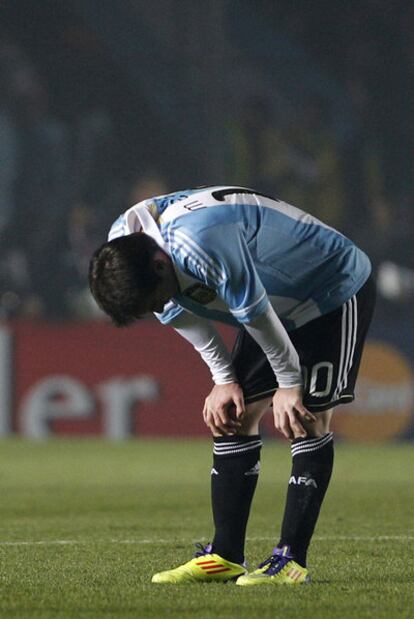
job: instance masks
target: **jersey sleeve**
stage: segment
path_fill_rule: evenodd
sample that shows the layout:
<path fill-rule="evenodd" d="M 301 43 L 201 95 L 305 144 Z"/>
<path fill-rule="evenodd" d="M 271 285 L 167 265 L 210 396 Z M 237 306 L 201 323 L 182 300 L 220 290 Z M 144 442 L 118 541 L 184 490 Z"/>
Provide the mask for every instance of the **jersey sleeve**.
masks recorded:
<path fill-rule="evenodd" d="M 184 270 L 215 290 L 225 303 L 236 320 L 241 323 L 248 323 L 265 311 L 268 303 L 267 293 L 257 273 L 252 257 L 240 228 L 236 225 L 229 226 L 219 226 L 200 232 L 196 236 L 182 228 L 176 230 L 170 238 L 170 245 L 173 249 L 174 255 Z"/>
<path fill-rule="evenodd" d="M 302 377 L 299 356 L 279 318 L 274 311 L 269 302 L 266 311 L 255 319 L 250 323 L 245 325 L 246 330 L 262 349 L 265 354 L 281 388 L 288 388 L 302 385 Z"/>
<path fill-rule="evenodd" d="M 203 360 L 208 366 L 215 384 L 225 384 L 238 381 L 232 364 L 231 357 L 227 349 L 215 327 L 210 321 L 185 311 L 184 311 L 170 322 L 172 327 L 185 339 L 192 344 L 194 348 L 200 355 Z"/>
<path fill-rule="evenodd" d="M 174 301 L 172 300 L 166 304 L 162 313 L 154 313 L 155 317 L 164 325 L 170 324 L 179 316 L 184 312 L 184 309 Z"/>

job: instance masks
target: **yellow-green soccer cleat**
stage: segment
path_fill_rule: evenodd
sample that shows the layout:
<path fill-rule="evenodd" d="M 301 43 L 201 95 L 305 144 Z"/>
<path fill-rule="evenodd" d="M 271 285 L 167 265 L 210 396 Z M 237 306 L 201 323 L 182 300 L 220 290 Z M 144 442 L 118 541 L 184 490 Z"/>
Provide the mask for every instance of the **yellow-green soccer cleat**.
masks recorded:
<path fill-rule="evenodd" d="M 244 575 L 238 578 L 236 584 L 242 586 L 269 585 L 296 585 L 310 583 L 310 577 L 307 569 L 295 562 L 290 552 L 290 546 L 285 546 L 281 548 L 274 548 L 272 556 L 259 565 L 258 569 L 249 574 Z"/>
<path fill-rule="evenodd" d="M 240 576 L 247 573 L 246 568 L 242 565 L 229 562 L 213 552 L 211 543 L 204 547 L 200 543 L 200 549 L 192 560 L 176 568 L 154 574 L 151 581 L 152 583 L 175 584 L 201 582 L 225 582 L 235 580 Z"/>

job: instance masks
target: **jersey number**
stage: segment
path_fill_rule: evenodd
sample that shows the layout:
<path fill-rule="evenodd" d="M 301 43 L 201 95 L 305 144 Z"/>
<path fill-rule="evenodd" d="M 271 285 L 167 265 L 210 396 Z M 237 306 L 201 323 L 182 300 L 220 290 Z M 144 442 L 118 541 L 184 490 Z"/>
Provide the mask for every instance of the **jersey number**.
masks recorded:
<path fill-rule="evenodd" d="M 305 390 L 310 395 L 314 397 L 326 397 L 330 392 L 332 387 L 333 375 L 333 363 L 325 361 L 316 364 L 312 367 L 309 378 L 308 368 L 302 366 L 303 379 Z"/>

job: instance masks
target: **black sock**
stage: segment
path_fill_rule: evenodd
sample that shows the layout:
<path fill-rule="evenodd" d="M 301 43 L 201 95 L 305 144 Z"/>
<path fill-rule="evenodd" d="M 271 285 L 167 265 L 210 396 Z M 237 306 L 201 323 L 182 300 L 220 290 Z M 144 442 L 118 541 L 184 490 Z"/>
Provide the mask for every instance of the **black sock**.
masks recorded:
<path fill-rule="evenodd" d="M 306 566 L 306 555 L 324 497 L 329 484 L 333 466 L 333 434 L 331 432 L 320 438 L 295 439 L 291 444 L 292 456 L 292 469 L 288 489 L 279 547 L 289 545 L 296 561 L 302 566 Z"/>
<path fill-rule="evenodd" d="M 244 560 L 244 545 L 247 522 L 260 468 L 260 451 L 262 444 L 259 434 L 252 436 L 230 436 L 214 438 L 214 454 L 213 467 L 211 473 L 211 488 L 212 504 L 215 532 L 213 543 L 213 551 L 229 561 L 241 564 Z"/>

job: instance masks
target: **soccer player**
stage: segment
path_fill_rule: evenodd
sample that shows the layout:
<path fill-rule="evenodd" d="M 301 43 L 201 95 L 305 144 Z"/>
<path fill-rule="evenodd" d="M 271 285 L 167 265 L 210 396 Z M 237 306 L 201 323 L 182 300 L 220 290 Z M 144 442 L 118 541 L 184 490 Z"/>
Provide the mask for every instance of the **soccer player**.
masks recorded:
<path fill-rule="evenodd" d="M 90 288 L 98 304 L 118 326 L 128 325 L 152 311 L 161 322 L 172 326 L 193 345 L 210 368 L 215 385 L 205 401 L 203 417 L 213 436 L 213 466 L 211 472 L 211 494 L 215 532 L 213 540 L 184 565 L 153 575 L 153 583 L 202 582 L 236 580 L 239 585 L 298 584 L 309 581 L 306 555 L 332 472 L 334 447 L 330 423 L 334 406 L 352 401 L 362 351 L 374 304 L 375 293 L 369 258 L 345 236 L 295 207 L 250 189 L 230 186 L 214 186 L 173 193 L 139 202 L 118 218 L 110 230 L 109 241 L 96 250 L 90 265 Z M 272 405 L 275 426 L 291 443 L 292 464 L 280 537 L 271 555 L 252 573 L 246 571 L 244 552 L 246 527 L 260 469 L 260 420 Z M 240 328 L 231 357 L 211 321 L 220 321 Z"/>

